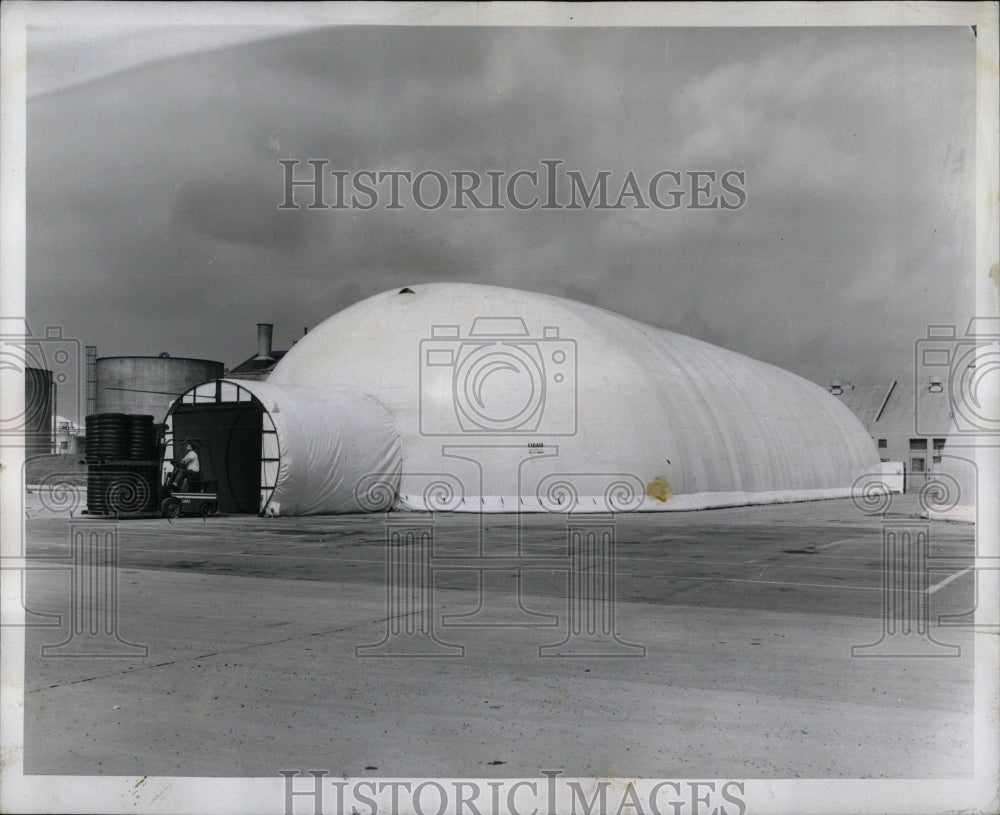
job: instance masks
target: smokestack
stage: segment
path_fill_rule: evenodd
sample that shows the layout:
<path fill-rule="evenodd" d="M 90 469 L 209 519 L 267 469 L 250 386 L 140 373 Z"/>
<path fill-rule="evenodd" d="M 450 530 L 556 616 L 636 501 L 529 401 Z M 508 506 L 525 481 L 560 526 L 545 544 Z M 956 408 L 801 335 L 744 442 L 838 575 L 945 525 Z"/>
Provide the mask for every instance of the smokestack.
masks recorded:
<path fill-rule="evenodd" d="M 272 342 L 273 324 L 261 323 L 257 323 L 258 337 L 258 351 L 255 359 L 264 360 L 273 360 L 272 353 Z"/>

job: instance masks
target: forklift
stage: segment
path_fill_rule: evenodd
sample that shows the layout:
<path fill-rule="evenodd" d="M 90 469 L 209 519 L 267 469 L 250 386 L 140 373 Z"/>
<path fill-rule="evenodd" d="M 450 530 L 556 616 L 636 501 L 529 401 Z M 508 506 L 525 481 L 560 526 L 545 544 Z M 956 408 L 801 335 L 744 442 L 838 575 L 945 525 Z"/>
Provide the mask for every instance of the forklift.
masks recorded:
<path fill-rule="evenodd" d="M 218 513 L 218 481 L 210 476 L 205 467 L 210 460 L 208 453 L 211 444 L 207 439 L 197 438 L 186 438 L 181 444 L 191 444 L 198 455 L 200 464 L 200 472 L 186 475 L 177 486 L 173 485 L 174 470 L 164 475 L 159 506 L 159 513 L 163 518 L 174 519 L 184 514 L 198 515 L 205 519 Z M 183 466 L 181 459 L 172 459 L 171 463 L 175 469 Z"/>

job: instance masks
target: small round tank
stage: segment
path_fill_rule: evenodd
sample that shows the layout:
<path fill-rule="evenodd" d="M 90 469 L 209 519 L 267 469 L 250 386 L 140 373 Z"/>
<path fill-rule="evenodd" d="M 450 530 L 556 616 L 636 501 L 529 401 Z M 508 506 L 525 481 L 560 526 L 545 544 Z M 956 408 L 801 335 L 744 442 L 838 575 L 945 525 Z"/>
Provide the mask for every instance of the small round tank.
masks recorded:
<path fill-rule="evenodd" d="M 25 384 L 23 424 L 25 436 L 25 454 L 26 458 L 52 453 L 53 441 L 53 430 L 54 392 L 53 373 L 48 370 L 30 367 L 25 369 Z"/>

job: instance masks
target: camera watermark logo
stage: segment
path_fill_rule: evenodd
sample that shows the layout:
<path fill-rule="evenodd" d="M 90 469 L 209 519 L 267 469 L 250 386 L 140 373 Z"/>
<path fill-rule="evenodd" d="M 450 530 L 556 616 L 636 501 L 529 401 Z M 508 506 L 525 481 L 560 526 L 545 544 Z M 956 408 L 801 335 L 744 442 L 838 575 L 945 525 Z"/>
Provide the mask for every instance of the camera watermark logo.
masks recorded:
<path fill-rule="evenodd" d="M 915 345 L 916 399 L 916 432 L 920 435 L 940 434 L 939 420 L 928 412 L 927 393 L 936 394 L 947 400 L 952 423 L 951 435 L 983 437 L 1000 433 L 1000 319 L 977 317 L 970 321 L 964 333 L 960 335 L 954 325 L 928 325 L 927 337 L 917 340 Z"/>
<path fill-rule="evenodd" d="M 436 325 L 431 327 L 431 336 L 420 343 L 420 433 L 430 436 L 452 436 L 466 434 L 502 434 L 574 435 L 577 427 L 577 345 L 575 340 L 560 337 L 558 326 L 543 326 L 540 336 L 532 337 L 522 317 L 476 317 L 465 335 L 459 325 Z"/>
<path fill-rule="evenodd" d="M 47 326 L 43 335 L 33 335 L 26 321 L 20 318 L 0 318 L 0 367 L 4 372 L 23 377 L 25 394 L 22 409 L 5 407 L 0 418 L 0 447 L 26 447 L 51 445 L 51 430 L 57 392 L 71 392 L 75 387 L 78 403 L 78 416 L 83 414 L 83 360 L 80 341 L 64 336 L 61 326 Z"/>

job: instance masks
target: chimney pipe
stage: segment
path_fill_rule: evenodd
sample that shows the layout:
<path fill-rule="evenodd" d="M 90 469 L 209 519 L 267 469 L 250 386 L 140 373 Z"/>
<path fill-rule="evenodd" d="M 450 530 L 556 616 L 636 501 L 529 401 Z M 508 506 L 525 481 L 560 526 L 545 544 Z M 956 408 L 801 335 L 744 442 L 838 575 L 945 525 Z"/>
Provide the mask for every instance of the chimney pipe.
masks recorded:
<path fill-rule="evenodd" d="M 261 323 L 257 323 L 258 337 L 258 351 L 255 358 L 263 360 L 273 360 L 272 353 L 272 342 L 273 324 Z"/>

